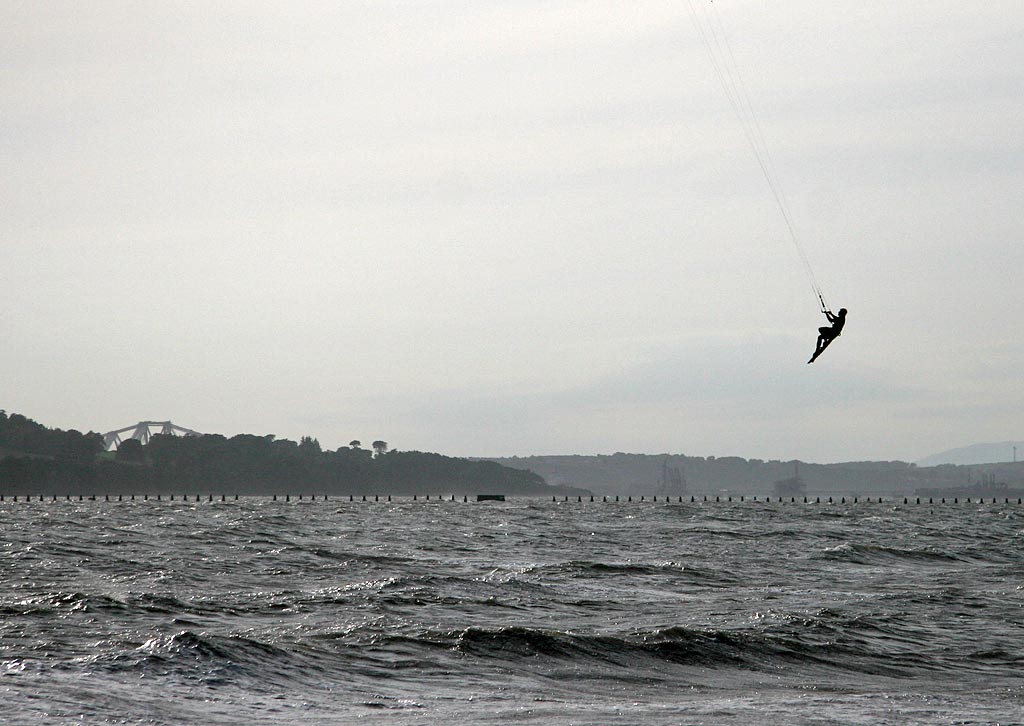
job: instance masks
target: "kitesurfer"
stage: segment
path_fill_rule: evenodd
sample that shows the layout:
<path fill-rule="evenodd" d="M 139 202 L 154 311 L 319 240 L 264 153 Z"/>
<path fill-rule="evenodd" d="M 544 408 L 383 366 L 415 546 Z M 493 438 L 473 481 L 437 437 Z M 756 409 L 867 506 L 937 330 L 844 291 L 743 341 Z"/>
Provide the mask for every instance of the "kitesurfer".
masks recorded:
<path fill-rule="evenodd" d="M 815 352 L 807 363 L 813 363 L 816 359 L 835 338 L 839 337 L 845 324 L 847 312 L 846 308 L 841 308 L 836 315 L 827 309 L 823 309 L 824 314 L 832 325 L 819 328 L 819 334 L 817 339 Z"/>

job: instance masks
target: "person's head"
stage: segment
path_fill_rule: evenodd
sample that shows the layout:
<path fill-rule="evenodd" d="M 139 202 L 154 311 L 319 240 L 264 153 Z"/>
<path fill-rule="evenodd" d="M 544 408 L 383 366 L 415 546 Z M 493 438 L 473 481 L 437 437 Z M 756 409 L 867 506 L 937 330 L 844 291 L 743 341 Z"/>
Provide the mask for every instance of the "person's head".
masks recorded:
<path fill-rule="evenodd" d="M 838 311 L 838 315 L 841 317 L 845 317 L 847 314 L 847 310 L 846 308 L 842 308 Z"/>

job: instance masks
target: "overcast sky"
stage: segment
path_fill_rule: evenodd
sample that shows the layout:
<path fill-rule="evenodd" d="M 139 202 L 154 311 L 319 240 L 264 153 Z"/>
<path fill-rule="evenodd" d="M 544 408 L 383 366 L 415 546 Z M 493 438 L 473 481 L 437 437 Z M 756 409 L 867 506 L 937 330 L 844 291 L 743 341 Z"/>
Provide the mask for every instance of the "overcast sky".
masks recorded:
<path fill-rule="evenodd" d="M 786 226 L 715 73 L 686 1 L 512 0 L 293 3 L 0 2 L 0 407 L 57 427 L 104 431 L 155 418 L 207 432 L 316 436 L 325 448 L 381 438 L 395 447 L 462 455 L 659 452 L 809 460 L 914 459 L 954 446 L 1024 437 L 1020 284 L 1024 267 L 1024 7 L 1018 0 L 965 3 L 939 0 L 880 3 L 717 1 L 714 7 L 752 100 L 800 241 L 830 304 L 850 309 L 846 331 L 814 365 L 807 365 L 822 318 Z"/>

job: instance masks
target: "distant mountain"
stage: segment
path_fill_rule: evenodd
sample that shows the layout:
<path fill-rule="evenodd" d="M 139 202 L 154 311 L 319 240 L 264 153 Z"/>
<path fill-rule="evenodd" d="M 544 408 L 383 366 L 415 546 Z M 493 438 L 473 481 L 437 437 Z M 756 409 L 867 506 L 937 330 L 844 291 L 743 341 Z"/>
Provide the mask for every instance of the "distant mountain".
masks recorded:
<path fill-rule="evenodd" d="M 928 456 L 915 463 L 919 466 L 926 467 L 948 464 L 961 465 L 973 465 L 1009 462 L 1014 461 L 1014 447 L 1017 447 L 1017 460 L 1024 460 L 1024 441 L 1008 441 L 996 443 L 979 443 L 964 447 L 956 448 Z"/>

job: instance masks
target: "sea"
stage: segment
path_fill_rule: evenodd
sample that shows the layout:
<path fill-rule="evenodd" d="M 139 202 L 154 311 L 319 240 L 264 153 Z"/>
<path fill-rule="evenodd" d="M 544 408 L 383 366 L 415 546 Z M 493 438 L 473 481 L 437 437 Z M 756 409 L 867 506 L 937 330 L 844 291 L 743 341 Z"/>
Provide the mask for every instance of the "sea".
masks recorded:
<path fill-rule="evenodd" d="M 789 502 L 590 501 L 513 498 L 503 502 L 424 497 L 374 501 L 335 499 L 158 500 L 0 502 L 0 723 L 5 724 L 816 724 L 1024 724 L 1024 506 L 1015 503 Z"/>

